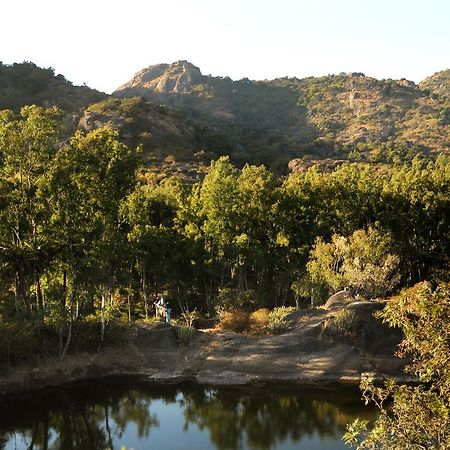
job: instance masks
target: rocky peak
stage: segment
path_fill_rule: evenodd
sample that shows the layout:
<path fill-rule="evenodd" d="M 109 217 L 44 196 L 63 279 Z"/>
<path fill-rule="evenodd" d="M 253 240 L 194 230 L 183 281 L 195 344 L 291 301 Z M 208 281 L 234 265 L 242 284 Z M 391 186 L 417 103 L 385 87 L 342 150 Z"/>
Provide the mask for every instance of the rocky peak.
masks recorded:
<path fill-rule="evenodd" d="M 181 60 L 170 64 L 159 64 L 150 66 L 140 71 L 128 82 L 118 88 L 113 94 L 119 96 L 139 95 L 146 96 L 150 92 L 162 94 L 177 93 L 187 93 L 193 85 L 201 81 L 202 77 L 200 69 L 191 63 L 185 60 Z"/>

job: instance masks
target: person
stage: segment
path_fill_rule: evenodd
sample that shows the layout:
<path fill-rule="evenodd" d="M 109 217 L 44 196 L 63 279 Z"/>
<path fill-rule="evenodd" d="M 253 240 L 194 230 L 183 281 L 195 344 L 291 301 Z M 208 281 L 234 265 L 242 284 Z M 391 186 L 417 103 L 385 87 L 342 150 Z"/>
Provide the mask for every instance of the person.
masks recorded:
<path fill-rule="evenodd" d="M 157 296 L 156 299 L 155 303 L 154 301 L 155 309 L 155 313 L 156 317 L 165 317 L 165 309 L 166 311 L 165 304 L 165 300 L 163 296 Z"/>
<path fill-rule="evenodd" d="M 171 319 L 171 312 L 172 310 L 170 305 L 167 301 L 166 303 L 165 308 L 165 318 L 167 323 L 169 323 Z"/>

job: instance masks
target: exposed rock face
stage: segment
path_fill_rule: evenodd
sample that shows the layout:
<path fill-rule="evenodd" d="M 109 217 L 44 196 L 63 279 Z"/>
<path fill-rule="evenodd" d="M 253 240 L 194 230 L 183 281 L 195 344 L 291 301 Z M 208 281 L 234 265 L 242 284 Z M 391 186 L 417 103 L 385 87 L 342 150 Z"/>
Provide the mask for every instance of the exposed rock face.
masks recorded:
<path fill-rule="evenodd" d="M 334 170 L 339 166 L 345 162 L 344 160 L 324 159 L 311 159 L 304 157 L 306 158 L 298 158 L 291 160 L 288 164 L 288 169 L 292 172 L 305 172 L 314 166 L 318 166 L 319 170 L 326 172 L 330 172 Z"/>
<path fill-rule="evenodd" d="M 8 373 L 0 373 L 0 395 L 58 385 L 80 380 L 105 378 L 113 376 L 132 376 L 154 383 L 174 383 L 190 380 L 209 385 L 243 385 L 253 383 L 280 382 L 309 383 L 342 382 L 358 383 L 363 375 L 379 379 L 387 377 L 406 380 L 402 370 L 406 361 L 393 356 L 401 336 L 400 331 L 389 328 L 373 317 L 373 311 L 384 305 L 376 302 L 356 302 L 345 292 L 334 296 L 328 303 L 329 309 L 320 308 L 297 311 L 285 317 L 289 324 L 289 332 L 276 336 L 251 336 L 233 333 L 214 333 L 197 331 L 188 346 L 180 345 L 175 328 L 170 324 L 162 323 L 131 325 L 127 330 L 127 341 L 119 348 L 105 348 L 99 353 L 69 355 L 64 362 L 50 360 L 35 368 L 26 367 L 14 369 Z M 344 310 L 351 310 L 363 325 L 358 335 L 348 334 L 336 326 L 335 319 Z"/>
<path fill-rule="evenodd" d="M 180 93 L 185 93 L 189 92 L 192 86 L 202 80 L 202 75 L 199 68 L 185 60 L 175 62 L 172 64 L 161 64 L 150 66 L 140 71 L 128 82 L 118 88 L 113 94 L 116 96 L 130 96 L 137 95 L 147 97 L 151 97 L 152 92 L 161 94 Z"/>

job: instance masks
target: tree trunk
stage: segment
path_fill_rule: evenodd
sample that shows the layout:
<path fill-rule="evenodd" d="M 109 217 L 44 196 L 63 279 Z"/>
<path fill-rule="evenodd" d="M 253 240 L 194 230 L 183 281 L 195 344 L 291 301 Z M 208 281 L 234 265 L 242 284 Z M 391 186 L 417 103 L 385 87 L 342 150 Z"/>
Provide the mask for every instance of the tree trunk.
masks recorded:
<path fill-rule="evenodd" d="M 16 276 L 16 289 L 19 302 L 23 303 L 25 310 L 28 315 L 31 314 L 31 308 L 28 297 L 27 298 L 25 277 L 23 267 L 19 265 Z"/>
<path fill-rule="evenodd" d="M 108 293 L 106 288 L 104 288 L 102 292 L 101 299 L 101 329 L 100 344 L 98 348 L 98 352 L 100 350 L 104 340 L 106 324 L 105 317 L 105 310 L 107 298 Z"/>
<path fill-rule="evenodd" d="M 145 261 L 143 261 L 143 265 L 142 282 L 143 297 L 144 301 L 145 318 L 147 319 L 148 317 L 148 303 L 147 294 L 146 275 L 146 268 Z"/>
<path fill-rule="evenodd" d="M 63 352 L 63 334 L 66 321 L 66 307 L 67 285 L 67 273 L 65 269 L 63 272 L 63 290 L 61 300 L 61 314 L 62 320 L 61 324 L 59 328 L 59 351 L 60 359 Z"/>
<path fill-rule="evenodd" d="M 75 288 L 73 288 L 72 291 L 71 299 L 70 304 L 70 320 L 68 329 L 68 333 L 65 345 L 60 357 L 60 360 L 63 360 L 67 352 L 70 342 L 71 342 L 73 325 L 74 320 L 75 308 Z"/>
<path fill-rule="evenodd" d="M 36 280 L 36 293 L 37 297 L 38 309 L 43 312 L 44 306 L 42 291 L 41 286 L 40 279 L 39 275 L 37 275 Z"/>

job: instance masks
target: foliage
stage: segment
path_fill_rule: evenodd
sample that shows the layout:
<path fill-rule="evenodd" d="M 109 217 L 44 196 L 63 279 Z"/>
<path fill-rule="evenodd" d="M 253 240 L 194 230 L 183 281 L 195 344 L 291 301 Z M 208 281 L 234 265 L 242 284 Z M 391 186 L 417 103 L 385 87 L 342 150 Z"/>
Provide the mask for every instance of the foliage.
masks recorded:
<path fill-rule="evenodd" d="M 249 330 L 251 324 L 250 319 L 250 314 L 245 311 L 235 310 L 233 311 L 227 311 L 223 313 L 218 326 L 220 330 L 227 331 L 231 331 L 240 333 Z"/>
<path fill-rule="evenodd" d="M 269 316 L 270 312 L 268 308 L 261 308 L 252 312 L 250 315 L 250 319 L 253 325 L 258 328 L 262 328 L 264 329 L 267 325 L 269 321 Z"/>
<path fill-rule="evenodd" d="M 231 312 L 237 310 L 243 310 L 248 311 L 252 309 L 255 304 L 256 300 L 254 291 L 245 291 L 240 293 L 238 289 L 228 288 L 222 288 L 224 289 L 219 289 L 217 297 L 214 300 L 214 306 L 216 314 L 220 317 L 223 313 L 227 312 Z"/>
<path fill-rule="evenodd" d="M 350 334 L 357 333 L 361 328 L 362 324 L 361 320 L 358 316 L 355 311 L 343 309 L 336 313 L 336 314 L 333 318 L 333 323 L 337 329 L 341 332 L 345 334 Z"/>
<path fill-rule="evenodd" d="M 35 351 L 38 346 L 38 340 L 34 328 L 31 323 L 21 322 L 6 322 L 1 323 L 0 338 L 0 363 L 7 363 L 8 365 L 22 360 L 31 358 L 35 353 Z"/>
<path fill-rule="evenodd" d="M 322 239 L 318 238 L 311 252 L 310 260 L 307 265 L 307 270 L 311 279 L 314 284 L 329 286 L 331 291 L 336 292 L 346 287 L 351 288 L 357 293 L 367 297 L 384 296 L 395 288 L 401 279 L 398 270 L 400 260 L 398 256 L 390 253 L 393 247 L 392 240 L 388 235 L 373 228 L 366 230 L 357 230 L 348 238 L 334 234 L 330 243 L 325 243 Z"/>
<path fill-rule="evenodd" d="M 267 326 L 267 330 L 271 333 L 276 334 L 281 334 L 288 330 L 289 326 L 288 322 L 284 319 L 287 315 L 298 310 L 294 307 L 277 307 L 269 312 L 269 318 Z"/>
<path fill-rule="evenodd" d="M 193 328 L 194 327 L 194 323 L 200 316 L 197 310 L 195 309 L 191 311 L 186 311 L 181 313 L 181 317 L 183 321 L 185 326 L 189 328 Z"/>
<path fill-rule="evenodd" d="M 176 331 L 178 338 L 179 341 L 181 345 L 186 346 L 190 343 L 195 335 L 196 331 L 196 329 L 192 326 L 187 325 L 183 325 L 179 327 L 177 327 Z"/>
<path fill-rule="evenodd" d="M 400 347 L 400 354 L 411 354 L 413 361 L 407 370 L 419 378 L 424 384 L 417 386 L 399 385 L 392 381 L 387 381 L 383 387 L 374 385 L 369 379 L 363 379 L 361 386 L 366 402 L 374 402 L 380 409 L 381 414 L 372 429 L 368 429 L 366 421 L 358 421 L 349 426 L 345 439 L 348 444 L 357 445 L 358 449 L 373 449 L 377 448 L 396 449 L 445 449 L 450 448 L 450 319 L 450 284 L 441 284 L 434 292 L 427 283 L 417 288 L 403 291 L 401 295 L 390 302 L 382 313 L 383 320 L 392 326 L 399 327 L 403 330 L 405 336 Z"/>
<path fill-rule="evenodd" d="M 204 180 L 188 184 L 176 177 L 143 176 L 138 170 L 141 161 L 138 149 L 131 149 L 120 141 L 118 132 L 106 128 L 86 133 L 76 132 L 69 141 L 61 141 L 62 114 L 55 108 L 26 107 L 18 114 L 8 111 L 0 113 L 0 312 L 6 323 L 22 321 L 33 324 L 39 334 L 43 326 L 52 328 L 55 348 L 61 357 L 76 347 L 80 325 L 93 315 L 98 322 L 88 329 L 97 330 L 97 338 L 85 340 L 97 350 L 112 331 L 117 319 L 137 320 L 150 317 L 155 296 L 163 294 L 170 302 L 175 314 L 195 310 L 203 314 L 276 308 L 280 305 L 299 305 L 301 299 L 311 298 L 316 305 L 322 289 L 337 289 L 346 285 L 367 296 L 383 295 L 395 289 L 428 278 L 438 282 L 447 278 L 450 249 L 450 202 L 448 194 L 450 179 L 450 161 L 443 156 L 430 163 L 422 160 L 381 170 L 356 164 L 343 165 L 331 173 L 323 173 L 316 168 L 277 179 L 264 166 L 235 167 L 226 156 L 212 163 Z M 271 313 L 272 331 L 287 329 L 280 314 Z M 118 102 L 125 110 L 139 107 L 139 101 Z"/>
<path fill-rule="evenodd" d="M 62 74 L 55 75 L 53 68 L 40 68 L 30 62 L 23 62 L 10 65 L 0 64 L 0 110 L 7 109 L 20 110 L 23 106 L 33 104 L 43 106 L 55 105 L 63 109 L 68 112 L 75 111 L 79 108 L 104 98 L 107 95 L 84 86 L 73 86 Z"/>

